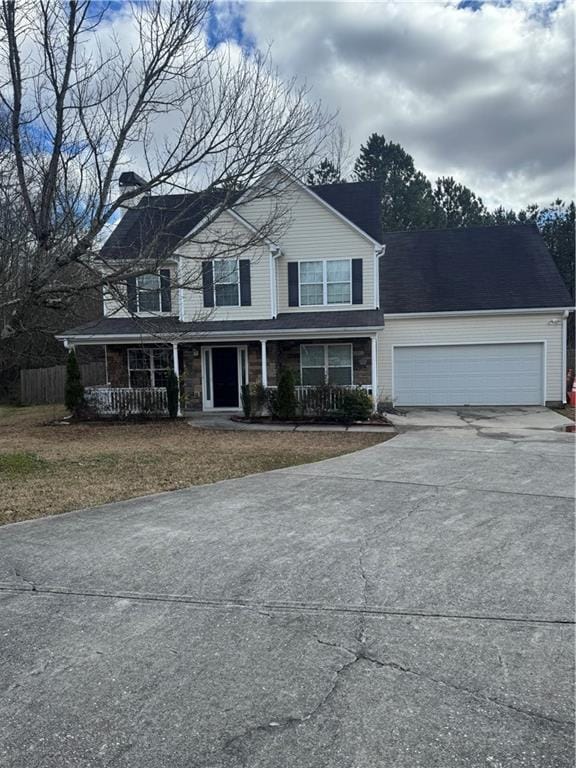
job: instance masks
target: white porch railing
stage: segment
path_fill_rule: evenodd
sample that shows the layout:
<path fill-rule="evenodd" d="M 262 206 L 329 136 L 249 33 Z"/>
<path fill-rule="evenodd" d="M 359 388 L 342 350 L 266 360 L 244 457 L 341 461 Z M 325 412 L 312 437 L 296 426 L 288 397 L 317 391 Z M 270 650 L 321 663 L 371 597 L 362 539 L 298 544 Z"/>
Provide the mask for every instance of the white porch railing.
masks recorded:
<path fill-rule="evenodd" d="M 324 387 L 299 385 L 295 387 L 297 400 L 304 412 L 321 410 L 326 411 L 338 409 L 342 398 L 346 391 L 353 390 L 360 388 L 366 391 L 368 395 L 372 395 L 372 385 L 341 385 L 337 386 L 333 385 Z M 276 390 L 277 386 L 271 386 L 267 389 Z"/>
<path fill-rule="evenodd" d="M 84 390 L 86 404 L 99 416 L 144 416 L 151 417 L 168 415 L 167 388 L 125 388 L 103 387 L 91 387 Z"/>

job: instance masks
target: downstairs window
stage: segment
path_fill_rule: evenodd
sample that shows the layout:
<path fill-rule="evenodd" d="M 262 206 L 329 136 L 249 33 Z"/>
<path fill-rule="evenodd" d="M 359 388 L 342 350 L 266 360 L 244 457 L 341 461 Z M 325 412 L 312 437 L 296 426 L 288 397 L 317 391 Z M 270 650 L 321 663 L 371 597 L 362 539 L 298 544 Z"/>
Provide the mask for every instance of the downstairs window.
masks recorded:
<path fill-rule="evenodd" d="M 168 374 L 171 368 L 172 358 L 172 354 L 171 350 L 165 349 L 141 349 L 128 349 L 128 361 L 129 387 L 134 388 L 165 387 L 167 384 Z"/>
<path fill-rule="evenodd" d="M 300 350 L 301 384 L 305 386 L 318 386 L 326 384 L 346 386 L 353 384 L 353 356 L 351 344 L 327 344 L 325 345 L 301 345 Z"/>

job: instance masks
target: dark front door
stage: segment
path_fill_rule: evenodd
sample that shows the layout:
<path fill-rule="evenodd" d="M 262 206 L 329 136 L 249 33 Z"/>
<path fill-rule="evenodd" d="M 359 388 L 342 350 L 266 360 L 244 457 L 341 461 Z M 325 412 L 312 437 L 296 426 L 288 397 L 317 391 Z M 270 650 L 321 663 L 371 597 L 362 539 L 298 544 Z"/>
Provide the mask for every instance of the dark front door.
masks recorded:
<path fill-rule="evenodd" d="M 212 348 L 213 405 L 216 408 L 237 408 L 239 404 L 238 383 L 238 355 L 237 350 L 234 346 L 233 348 Z"/>

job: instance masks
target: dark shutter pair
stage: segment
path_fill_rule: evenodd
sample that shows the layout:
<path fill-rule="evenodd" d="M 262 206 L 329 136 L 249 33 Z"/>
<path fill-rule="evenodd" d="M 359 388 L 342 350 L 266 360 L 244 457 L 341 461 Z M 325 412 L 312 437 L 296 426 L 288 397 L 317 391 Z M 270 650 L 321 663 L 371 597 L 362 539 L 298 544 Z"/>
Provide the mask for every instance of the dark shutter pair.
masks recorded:
<path fill-rule="evenodd" d="M 239 272 L 240 306 L 251 306 L 251 272 L 249 259 L 239 259 Z M 212 260 L 207 260 L 202 263 L 203 295 L 204 307 L 214 307 L 214 288 L 213 265 Z"/>
<path fill-rule="evenodd" d="M 171 313 L 171 277 L 169 269 L 159 269 L 160 283 L 160 311 L 164 313 Z M 137 297 L 137 280 L 136 276 L 131 276 L 127 278 L 127 301 L 128 311 L 133 314 L 136 314 L 138 310 Z"/>
<path fill-rule="evenodd" d="M 352 304 L 363 304 L 363 259 L 352 259 Z M 289 306 L 294 307 L 299 306 L 299 262 L 288 262 L 288 300 Z"/>

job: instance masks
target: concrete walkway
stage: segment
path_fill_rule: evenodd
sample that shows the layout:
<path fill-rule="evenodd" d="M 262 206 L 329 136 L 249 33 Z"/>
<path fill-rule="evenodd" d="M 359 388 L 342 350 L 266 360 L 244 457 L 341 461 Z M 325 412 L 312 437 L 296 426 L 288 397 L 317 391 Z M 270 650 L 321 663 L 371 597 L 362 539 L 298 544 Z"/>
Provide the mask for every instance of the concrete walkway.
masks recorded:
<path fill-rule="evenodd" d="M 188 424 L 194 428 L 223 430 L 230 431 L 265 431 L 288 432 L 355 432 L 392 433 L 396 432 L 395 426 L 383 424 L 356 424 L 349 426 L 338 424 L 313 424 L 249 423 L 233 420 L 229 417 L 233 414 L 221 412 L 217 413 L 202 412 L 189 417 Z"/>
<path fill-rule="evenodd" d="M 538 429 L 467 428 L 411 430 L 383 444 L 346 457 L 0 528 L 0 616 L 2 647 L 0 674 L 0 765 L 7 768 L 161 768 L 571 768 L 573 764 L 573 491 L 574 435 Z"/>

